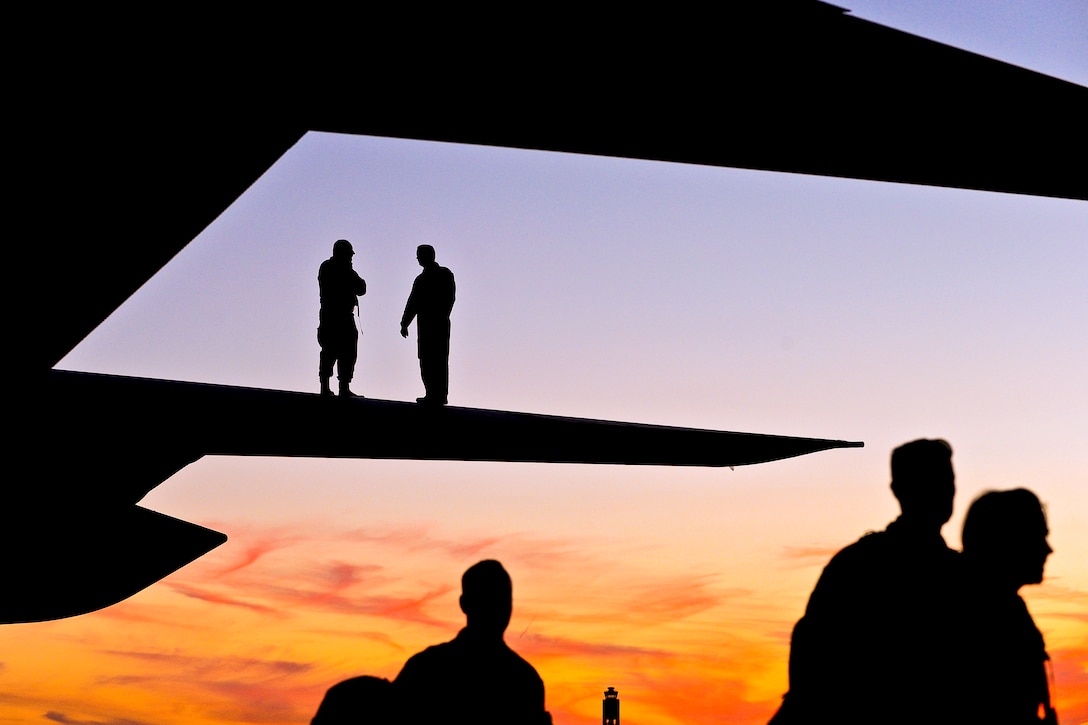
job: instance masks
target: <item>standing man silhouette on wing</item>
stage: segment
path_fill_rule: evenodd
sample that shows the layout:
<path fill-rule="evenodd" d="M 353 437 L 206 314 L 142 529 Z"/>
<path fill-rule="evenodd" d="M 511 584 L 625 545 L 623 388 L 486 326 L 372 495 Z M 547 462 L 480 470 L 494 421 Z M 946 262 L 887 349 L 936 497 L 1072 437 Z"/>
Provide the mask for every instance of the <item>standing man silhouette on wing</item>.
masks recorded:
<path fill-rule="evenodd" d="M 319 368 L 320 392 L 322 396 L 332 396 L 330 381 L 335 364 L 339 385 L 340 397 L 358 397 L 350 389 L 356 363 L 359 332 L 353 315 L 359 303 L 357 298 L 366 293 L 366 283 L 352 268 L 353 247 L 346 239 L 340 239 L 334 243 L 332 256 L 320 265 L 318 275 L 320 300 L 319 325 L 317 334 L 320 347 Z"/>
<path fill-rule="evenodd" d="M 425 396 L 417 399 L 418 404 L 444 406 L 448 401 L 449 353 L 450 337 L 450 315 L 455 302 L 456 290 L 454 275 L 449 269 L 441 266 L 435 261 L 435 249 L 429 245 L 420 245 L 417 249 L 416 258 L 423 270 L 415 280 L 401 320 L 400 333 L 402 337 L 408 337 L 408 328 L 414 318 L 417 325 L 417 349 L 422 379 L 425 389 Z"/>

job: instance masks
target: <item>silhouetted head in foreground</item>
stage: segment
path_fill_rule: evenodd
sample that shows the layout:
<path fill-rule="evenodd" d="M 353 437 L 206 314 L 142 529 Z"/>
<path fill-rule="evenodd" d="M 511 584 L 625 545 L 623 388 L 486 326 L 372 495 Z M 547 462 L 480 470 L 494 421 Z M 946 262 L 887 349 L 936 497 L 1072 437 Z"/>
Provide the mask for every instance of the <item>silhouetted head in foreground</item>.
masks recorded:
<path fill-rule="evenodd" d="M 544 683 L 535 669 L 504 642 L 503 634 L 510 621 L 512 605 L 511 577 L 497 560 L 483 560 L 463 572 L 460 605 L 467 617 L 467 624 L 453 640 L 431 646 L 409 658 L 393 682 L 396 696 L 403 708 L 394 722 L 410 725 L 437 723 L 471 723 L 475 725 L 551 725 L 551 718 L 545 707 Z"/>
<path fill-rule="evenodd" d="M 512 610 L 512 583 L 510 577 L 499 561 L 493 560 L 483 560 L 469 568 L 462 577 L 462 593 L 459 600 L 460 606 L 467 619 L 467 627 L 474 635 L 501 639 L 510 621 Z"/>
<path fill-rule="evenodd" d="M 1045 563 L 1052 550 L 1047 540 L 1049 533 L 1045 511 L 1037 496 L 1028 489 L 985 492 L 971 504 L 965 518 L 962 534 L 963 554 L 969 564 L 994 584 L 1014 591 L 1026 584 L 1036 584 L 1042 582 Z"/>
<path fill-rule="evenodd" d="M 343 262 L 350 262 L 354 254 L 353 248 L 349 241 L 344 239 L 340 239 L 335 242 L 333 246 L 333 258 Z"/>
<path fill-rule="evenodd" d="M 915 526 L 932 529 L 937 532 L 951 517 L 955 492 L 955 477 L 951 461 L 952 447 L 943 439 L 919 439 L 902 445 L 894 450 L 891 457 L 892 491 L 900 504 L 903 520 Z"/>
<path fill-rule="evenodd" d="M 419 265 L 425 268 L 436 263 L 436 252 L 432 245 L 418 245 L 416 255 Z"/>

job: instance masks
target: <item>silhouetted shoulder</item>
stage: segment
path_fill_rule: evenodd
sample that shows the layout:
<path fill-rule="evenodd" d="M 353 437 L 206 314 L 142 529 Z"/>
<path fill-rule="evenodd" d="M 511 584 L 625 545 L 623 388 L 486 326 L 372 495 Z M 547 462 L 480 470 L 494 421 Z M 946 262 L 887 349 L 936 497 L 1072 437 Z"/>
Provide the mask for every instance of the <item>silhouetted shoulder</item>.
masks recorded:
<path fill-rule="evenodd" d="M 545 725 L 552 720 L 545 710 L 543 681 L 532 666 L 502 642 L 484 644 L 470 641 L 463 631 L 455 640 L 428 648 L 410 658 L 394 681 L 396 696 L 410 722 L 432 722 L 456 715 L 465 717 L 477 725 L 486 725 L 512 722 Z"/>
<path fill-rule="evenodd" d="M 864 571 L 872 569 L 881 569 L 886 566 L 889 553 L 895 550 L 896 546 L 885 531 L 879 532 L 868 532 L 857 541 L 843 548 L 834 555 L 823 570 L 817 586 L 824 585 L 862 586 L 865 580 Z"/>
<path fill-rule="evenodd" d="M 840 550 L 825 567 L 810 599 L 810 605 L 819 605 L 828 596 L 833 596 L 838 604 L 844 603 L 839 595 L 851 591 L 860 592 L 865 595 L 863 599 L 853 600 L 856 605 L 871 606 L 870 596 L 908 597 L 925 596 L 934 584 L 943 585 L 959 575 L 959 554 L 948 547 L 940 536 L 921 536 L 893 523 L 885 531 L 867 533 L 856 542 Z"/>
<path fill-rule="evenodd" d="M 532 665 L 502 642 L 492 647 L 472 647 L 461 638 L 448 642 L 431 646 L 409 658 L 395 681 L 400 686 L 413 686 L 419 682 L 431 687 L 437 679 L 452 681 L 471 673 L 466 668 L 476 671 L 502 672 L 501 679 L 508 681 L 518 681 L 530 688 L 539 686 L 541 705 L 543 701 L 544 688 L 542 679 Z"/>
<path fill-rule="evenodd" d="M 453 641 L 430 646 L 409 658 L 395 680 L 398 685 L 402 686 L 413 683 L 418 677 L 432 676 L 434 672 L 446 671 L 457 662 L 457 654 Z"/>
<path fill-rule="evenodd" d="M 856 542 L 844 548 L 833 557 L 830 564 L 845 566 L 880 561 L 886 561 L 889 556 L 895 558 L 904 557 L 953 561 L 958 558 L 958 553 L 951 549 L 939 535 L 922 535 L 906 528 L 897 521 L 889 525 L 884 531 L 868 532 Z"/>
<path fill-rule="evenodd" d="M 863 535 L 858 541 L 848 545 L 835 554 L 826 566 L 838 568 L 851 566 L 871 561 L 883 555 L 893 546 L 886 531 L 870 531 Z"/>

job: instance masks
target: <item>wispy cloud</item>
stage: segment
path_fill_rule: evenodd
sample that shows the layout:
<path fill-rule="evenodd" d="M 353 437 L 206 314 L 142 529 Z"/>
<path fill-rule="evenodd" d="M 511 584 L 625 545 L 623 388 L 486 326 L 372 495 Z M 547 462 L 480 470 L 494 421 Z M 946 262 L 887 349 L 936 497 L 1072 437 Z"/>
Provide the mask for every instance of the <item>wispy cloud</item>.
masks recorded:
<path fill-rule="evenodd" d="M 140 691 L 152 693 L 162 702 L 185 701 L 206 720 L 253 722 L 301 722 L 310 718 L 323 687 L 315 678 L 319 669 L 315 663 L 285 659 L 233 656 L 220 657 L 183 652 L 168 652 L 145 650 L 115 650 L 102 651 L 106 655 L 136 664 L 136 672 L 97 677 L 94 684 L 122 691 Z M 116 725 L 111 721 L 101 725 Z M 74 725 L 85 725 L 74 721 Z"/>
<path fill-rule="evenodd" d="M 1036 616 L 1036 619 L 1059 619 L 1066 620 L 1088 624 L 1088 611 L 1055 611 L 1053 612 L 1048 612 L 1044 614 Z"/>
<path fill-rule="evenodd" d="M 416 553 L 434 552 L 455 561 L 489 558 L 501 551 L 507 564 L 516 561 L 531 569 L 546 569 L 586 561 L 577 542 L 554 538 L 544 538 L 515 533 L 498 536 L 469 536 L 451 537 L 441 534 L 438 525 L 419 523 L 406 526 L 375 528 L 357 528 L 344 533 L 341 538 L 348 541 L 372 543 L 398 551 Z"/>
<path fill-rule="evenodd" d="M 314 629 L 313 633 L 357 642 L 378 644 L 401 653 L 406 651 L 405 646 L 390 634 L 386 632 L 359 630 L 334 630 Z"/>
<path fill-rule="evenodd" d="M 515 611 L 526 617 L 533 617 L 554 623 L 646 629 L 675 623 L 705 614 L 723 606 L 735 609 L 757 607 L 757 602 L 744 603 L 754 592 L 743 588 L 722 588 L 717 583 L 718 577 L 700 573 L 680 575 L 635 571 L 612 571 L 610 575 L 597 578 L 578 589 L 575 596 L 565 590 L 563 599 L 533 602 L 530 609 L 520 608 L 515 601 Z"/>
<path fill-rule="evenodd" d="M 1078 723 L 1088 722 L 1088 645 L 1076 647 L 1049 648 L 1053 667 L 1054 690 L 1053 699 L 1063 722 Z"/>
<path fill-rule="evenodd" d="M 349 615 L 364 615 L 444 627 L 448 625 L 428 612 L 429 605 L 455 589 L 452 584 L 434 585 L 427 589 L 409 594 L 387 592 L 390 583 L 383 579 L 373 579 L 368 575 L 380 571 L 380 567 L 350 564 L 338 561 L 328 561 L 318 565 L 308 566 L 301 572 L 294 568 L 255 573 L 243 581 L 215 583 L 220 586 L 246 593 L 247 597 L 259 600 L 261 612 L 300 615 L 306 612 L 322 612 Z M 235 604 L 229 597 L 224 597 L 224 604 Z"/>
<path fill-rule="evenodd" d="M 119 719 L 97 720 L 78 719 L 69 716 L 62 712 L 51 711 L 44 713 L 43 718 L 49 721 L 59 723 L 62 725 L 153 725 L 146 721 L 121 718 Z"/>
<path fill-rule="evenodd" d="M 723 716 L 733 722 L 765 722 L 774 712 L 777 701 L 752 701 L 747 684 L 741 677 L 729 677 L 685 676 L 681 673 L 673 671 L 664 676 L 645 676 L 638 678 L 638 695 L 630 704 L 666 715 L 671 720 L 689 725 L 697 725 L 723 722 Z"/>
<path fill-rule="evenodd" d="M 281 611 L 273 607 L 239 599 L 215 592 L 189 585 L 178 583 L 171 583 L 170 588 L 181 595 L 213 604 L 223 605 L 245 609 L 263 614 L 282 616 Z"/>
<path fill-rule="evenodd" d="M 686 618 L 713 608 L 719 605 L 728 598 L 749 595 L 751 591 L 742 589 L 719 591 L 712 587 L 710 577 L 693 575 L 685 577 L 659 577 L 647 584 L 638 586 L 631 592 L 632 596 L 627 604 L 626 611 L 638 618 L 645 618 L 658 622 Z"/>
<path fill-rule="evenodd" d="M 157 650 L 151 637 L 142 649 L 98 648 L 97 654 L 131 663 L 109 669 L 93 682 L 124 692 L 152 693 L 159 702 L 188 703 L 207 722 L 301 723 L 311 718 L 323 692 L 344 673 L 394 674 L 407 655 L 428 644 L 445 640 L 464 622 L 455 604 L 462 567 L 481 558 L 500 558 L 515 577 L 515 629 L 507 633 L 507 642 L 546 675 L 549 702 L 558 723 L 589 724 L 600 705 L 588 702 L 586 682 L 616 676 L 615 684 L 628 683 L 627 706 L 646 714 L 644 722 L 720 723 L 724 712 L 745 722 L 766 721 L 776 704 L 776 674 L 765 675 L 785 660 L 779 643 L 768 643 L 768 602 L 750 588 L 725 586 L 720 573 L 659 566 L 576 540 L 511 533 L 495 536 L 449 535 L 441 526 L 426 524 L 344 529 L 228 528 L 237 551 L 226 550 L 179 571 L 159 586 L 159 594 L 115 616 L 133 622 L 177 619 L 181 627 L 207 622 L 208 633 L 192 637 L 191 650 Z M 209 644 L 225 621 L 245 641 L 244 650 Z M 757 695 L 748 690 L 752 676 L 773 682 Z M 794 560 L 817 562 L 815 550 L 793 549 Z M 51 709 L 70 716 L 79 711 L 54 704 Z M 820 549 L 820 563 L 833 551 Z M 228 650 L 238 656 L 214 656 Z"/>
<path fill-rule="evenodd" d="M 780 701 L 780 694 L 760 696 L 752 691 L 747 679 L 749 674 L 762 668 L 761 662 L 739 662 L 728 656 L 693 656 L 661 650 L 646 650 L 625 655 L 620 653 L 596 663 L 583 657 L 578 660 L 590 667 L 591 677 L 601 683 L 600 690 L 588 693 L 583 676 L 570 680 L 548 681 L 547 700 L 555 722 L 585 725 L 600 721 L 600 693 L 606 684 L 619 688 L 624 719 L 642 722 L 707 724 L 724 722 L 766 723 Z"/>
<path fill-rule="evenodd" d="M 516 639 L 506 638 L 509 644 L 524 656 L 534 655 L 539 657 L 568 658 L 574 660 L 593 658 L 603 658 L 640 656 L 659 657 L 669 657 L 673 655 L 666 650 L 635 646 L 587 641 L 535 634 L 527 634 Z"/>
<path fill-rule="evenodd" d="M 432 616 L 427 610 L 429 604 L 452 591 L 453 586 L 440 586 L 413 597 L 382 595 L 359 595 L 347 596 L 329 593 L 293 592 L 283 589 L 273 595 L 278 604 L 285 608 L 305 607 L 314 610 L 349 615 L 366 615 L 399 621 L 411 622 L 437 627 L 448 628 L 448 623 Z"/>
<path fill-rule="evenodd" d="M 250 567 L 259 561 L 269 553 L 287 548 L 312 538 L 299 531 L 278 527 L 265 530 L 256 533 L 250 528 L 239 528 L 227 525 L 223 527 L 228 536 L 228 541 L 238 542 L 226 549 L 231 553 L 231 558 L 214 570 L 213 576 L 222 577 Z"/>
<path fill-rule="evenodd" d="M 201 676 L 211 673 L 246 673 L 254 677 L 277 677 L 308 672 L 314 669 L 314 663 L 289 660 L 233 656 L 226 657 L 204 656 L 178 652 L 160 652 L 141 650 L 114 650 L 101 650 L 105 654 L 137 661 L 150 665 L 159 665 L 168 664 L 169 668 L 162 671 L 157 677 L 169 679 L 186 679 L 193 675 Z M 101 677 L 99 682 L 113 682 L 109 677 Z"/>
<path fill-rule="evenodd" d="M 428 611 L 432 604 L 458 589 L 462 565 L 480 558 L 501 557 L 506 564 L 522 571 L 542 571 L 593 565 L 591 561 L 576 553 L 574 542 L 542 539 L 516 534 L 485 537 L 440 535 L 436 526 L 424 523 L 405 526 L 297 531 L 282 527 L 263 529 L 218 524 L 230 533 L 235 551 L 225 552 L 226 562 L 191 567 L 166 580 L 166 584 L 183 597 L 273 616 L 298 616 L 307 611 L 354 615 L 365 615 L 449 629 L 450 623 Z M 414 556 L 407 561 L 428 566 L 427 573 L 416 570 L 389 571 L 380 561 L 404 561 L 405 552 Z M 434 581 L 433 569 L 443 560 L 451 561 L 450 571 L 439 581 Z"/>
<path fill-rule="evenodd" d="M 843 546 L 821 546 L 813 545 L 811 546 L 785 546 L 780 549 L 782 558 L 791 561 L 800 562 L 807 565 L 819 563 L 824 564 L 830 560 Z"/>

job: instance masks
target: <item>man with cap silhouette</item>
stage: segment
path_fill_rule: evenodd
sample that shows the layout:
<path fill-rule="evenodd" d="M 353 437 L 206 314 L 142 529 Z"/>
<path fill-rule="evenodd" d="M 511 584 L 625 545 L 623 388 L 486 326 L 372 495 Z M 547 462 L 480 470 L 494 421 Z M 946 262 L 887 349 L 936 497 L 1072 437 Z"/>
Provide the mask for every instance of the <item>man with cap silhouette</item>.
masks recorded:
<path fill-rule="evenodd" d="M 335 364 L 339 385 L 340 397 L 358 397 L 350 389 L 356 363 L 359 332 L 353 314 L 358 305 L 358 296 L 366 294 L 366 283 L 352 268 L 353 247 L 346 239 L 340 239 L 334 243 L 332 256 L 320 265 L 318 275 L 320 302 L 318 340 L 320 347 L 319 367 L 320 391 L 322 396 L 331 396 L 330 380 Z"/>

